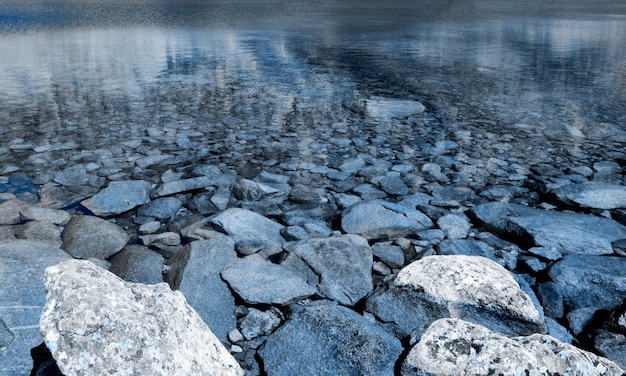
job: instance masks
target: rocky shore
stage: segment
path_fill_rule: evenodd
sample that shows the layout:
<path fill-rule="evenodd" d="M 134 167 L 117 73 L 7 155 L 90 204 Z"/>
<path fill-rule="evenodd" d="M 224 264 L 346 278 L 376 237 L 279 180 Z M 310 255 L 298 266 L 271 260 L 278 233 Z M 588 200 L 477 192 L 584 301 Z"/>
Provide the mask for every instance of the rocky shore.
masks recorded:
<path fill-rule="evenodd" d="M 342 103 L 347 121 L 327 127 L 305 127 L 311 113 L 288 113 L 295 130 L 275 132 L 260 124 L 246 127 L 223 123 L 219 140 L 211 138 L 210 128 L 195 128 L 180 120 L 155 129 L 129 125 L 114 147 L 85 148 L 89 141 L 41 142 L 16 138 L 0 151 L 5 161 L 0 179 L 0 280 L 0 374 L 51 374 L 80 375 L 84 374 L 349 375 L 549 374 L 620 375 L 626 363 L 626 187 L 621 163 L 625 160 L 617 132 L 577 139 L 575 145 L 519 127 L 505 134 L 490 119 L 449 126 L 445 133 L 426 132 L 435 120 L 420 102 L 371 97 Z"/>

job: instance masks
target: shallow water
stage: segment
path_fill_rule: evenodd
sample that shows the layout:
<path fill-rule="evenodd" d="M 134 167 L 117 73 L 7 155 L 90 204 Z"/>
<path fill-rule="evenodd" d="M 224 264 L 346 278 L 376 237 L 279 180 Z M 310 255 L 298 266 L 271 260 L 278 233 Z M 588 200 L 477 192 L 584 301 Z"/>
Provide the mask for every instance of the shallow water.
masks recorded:
<path fill-rule="evenodd" d="M 472 136 L 473 129 L 512 135 L 514 139 L 547 141 L 577 151 L 592 145 L 595 159 L 610 159 L 619 153 L 626 136 L 626 11 L 611 1 L 593 9 L 582 3 L 565 9 L 557 6 L 544 10 L 514 9 L 506 1 L 390 2 L 386 8 L 375 2 L 197 2 L 108 1 L 75 2 L 0 4 L 0 153 L 4 161 L 4 174 L 18 170 L 41 170 L 45 164 L 65 165 L 72 154 L 92 150 L 115 150 L 122 142 L 143 144 L 145 155 L 185 148 L 200 159 L 227 157 L 231 145 L 242 142 L 256 145 L 250 158 L 265 159 L 313 158 L 319 152 L 309 148 L 312 143 L 367 133 L 374 148 L 379 141 L 400 152 L 421 142 Z M 354 106 L 376 96 L 424 102 L 427 113 L 406 119 L 367 119 Z M 357 152 L 340 147 L 327 153 L 338 158 Z M 37 161 L 32 152 L 54 152 Z"/>

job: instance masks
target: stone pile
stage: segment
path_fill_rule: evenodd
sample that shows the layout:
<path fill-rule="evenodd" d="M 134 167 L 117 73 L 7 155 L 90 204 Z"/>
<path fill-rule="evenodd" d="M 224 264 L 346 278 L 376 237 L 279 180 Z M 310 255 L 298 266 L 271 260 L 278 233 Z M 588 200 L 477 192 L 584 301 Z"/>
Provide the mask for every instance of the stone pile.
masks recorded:
<path fill-rule="evenodd" d="M 11 155 L 13 166 L 0 172 L 0 278 L 8 287 L 0 291 L 0 374 L 26 374 L 33 365 L 27 353 L 44 340 L 58 367 L 69 375 L 115 367 L 118 374 L 134 374 L 145 363 L 163 364 L 161 371 L 199 372 L 208 363 L 193 359 L 195 353 L 237 374 L 255 375 L 330 374 L 419 374 L 508 373 L 527 368 L 531 374 L 562 373 L 569 368 L 592 374 L 618 375 L 626 365 L 624 303 L 626 296 L 626 205 L 623 199 L 624 177 L 619 161 L 626 160 L 617 149 L 604 152 L 563 151 L 520 130 L 520 140 L 497 132 L 496 125 L 486 121 L 451 128 L 447 135 L 411 134 L 406 129 L 434 120 L 415 103 L 374 98 L 361 109 L 347 106 L 348 121 L 329 127 L 298 128 L 310 134 L 287 135 L 285 141 L 262 125 L 247 128 L 224 120 L 229 148 L 214 142 L 203 148 L 204 134 L 184 122 L 169 125 L 162 130 L 128 127 L 135 135 L 112 149 L 74 151 L 76 145 L 30 145 L 18 140 L 0 154 Z M 51 166 L 49 172 L 29 166 L 28 149 Z M 292 122 L 306 124 L 312 114 L 293 114 Z M 389 116 L 392 111 L 402 111 L 402 117 Z M 112 356 L 137 362 L 112 361 Z"/>

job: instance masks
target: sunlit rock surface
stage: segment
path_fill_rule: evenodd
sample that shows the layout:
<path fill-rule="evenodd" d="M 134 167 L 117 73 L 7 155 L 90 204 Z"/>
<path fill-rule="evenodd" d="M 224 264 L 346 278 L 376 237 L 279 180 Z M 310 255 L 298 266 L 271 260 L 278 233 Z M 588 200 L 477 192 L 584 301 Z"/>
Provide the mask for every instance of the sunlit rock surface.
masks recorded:
<path fill-rule="evenodd" d="M 492 374 L 514 375 L 521 374 L 536 376 L 551 374 L 602 375 L 610 376 L 622 374 L 623 370 L 612 361 L 582 350 L 546 335 L 536 334 L 524 337 L 509 338 L 493 332 L 482 326 L 456 319 L 440 319 L 432 324 L 419 341 L 411 350 L 402 364 L 401 376 L 487 375 Z"/>
<path fill-rule="evenodd" d="M 529 334 L 546 331 L 542 311 L 507 270 L 498 264 L 484 257 L 472 256 L 440 256 L 434 255 L 414 262 L 403 268 L 389 286 L 374 293 L 368 299 L 366 307 L 383 322 L 393 324 L 392 328 L 402 337 L 412 335 L 418 338 L 431 323 L 439 318 L 448 317 L 458 318 L 477 323 L 509 336 Z"/>
<path fill-rule="evenodd" d="M 71 260 L 48 268 L 46 272 L 45 285 L 48 295 L 40 323 L 41 332 L 60 370 L 67 375 L 109 374 L 126 375 L 187 375 L 200 374 L 223 375 L 243 375 L 241 368 L 197 314 L 186 302 L 181 293 L 171 291 L 166 284 L 148 285 L 128 283 L 87 261 Z"/>

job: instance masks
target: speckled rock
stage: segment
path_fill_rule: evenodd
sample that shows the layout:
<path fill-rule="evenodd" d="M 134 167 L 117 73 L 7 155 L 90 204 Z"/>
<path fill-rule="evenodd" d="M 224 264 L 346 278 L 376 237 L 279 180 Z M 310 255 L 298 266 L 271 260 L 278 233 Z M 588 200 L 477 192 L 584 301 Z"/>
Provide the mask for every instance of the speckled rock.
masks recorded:
<path fill-rule="evenodd" d="M 525 335 L 545 331 L 543 313 L 536 300 L 529 296 L 530 289 L 522 289 L 519 283 L 508 271 L 498 264 L 486 258 L 477 256 L 458 256 L 428 256 L 412 263 L 402 269 L 393 282 L 384 289 L 378 290 L 367 299 L 366 309 L 375 314 L 382 322 L 390 323 L 396 332 L 402 337 L 412 334 L 418 338 L 431 323 L 440 318 L 448 317 L 459 318 L 486 326 L 492 330 L 508 335 Z"/>
<path fill-rule="evenodd" d="M 243 375 L 243 371 L 202 320 L 186 302 L 181 292 L 172 292 L 166 284 L 148 285 L 125 282 L 111 273 L 87 261 L 70 260 L 48 268 L 45 274 L 45 286 L 48 296 L 40 323 L 40 328 L 46 344 L 64 375 L 108 374 L 125 375 L 185 375 L 200 374 L 223 375 Z"/>
<path fill-rule="evenodd" d="M 611 361 L 562 342 L 548 335 L 535 334 L 525 337 L 508 338 L 493 332 L 482 326 L 456 319 L 440 319 L 432 324 L 424 334 L 421 339 L 411 350 L 402 364 L 401 376 L 484 375 L 526 375 L 530 376 L 553 375 L 604 375 L 608 376 L 621 375 L 623 370 Z"/>
<path fill-rule="evenodd" d="M 265 254 L 274 254 L 281 251 L 285 241 L 280 232 L 284 226 L 268 218 L 254 212 L 250 210 L 238 208 L 229 208 L 212 218 L 211 222 L 219 227 L 232 238 L 235 240 L 238 248 L 241 246 L 249 247 L 253 245 Z"/>

